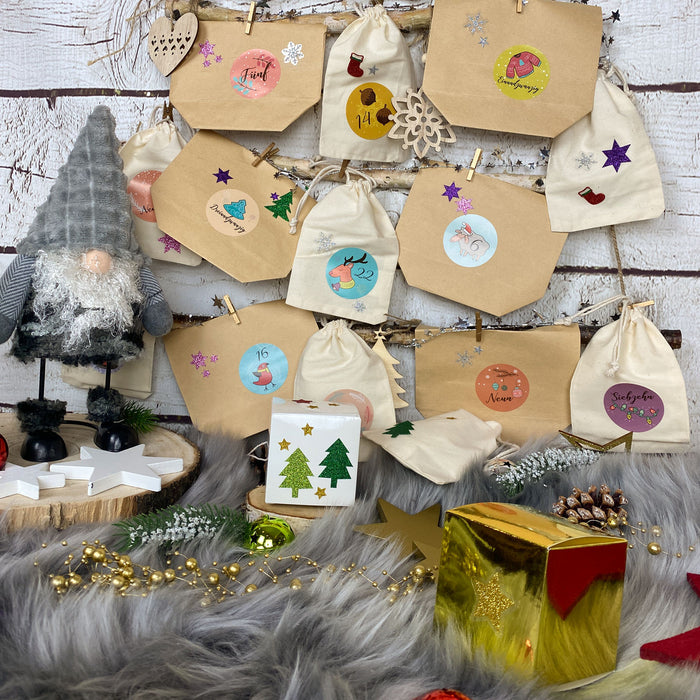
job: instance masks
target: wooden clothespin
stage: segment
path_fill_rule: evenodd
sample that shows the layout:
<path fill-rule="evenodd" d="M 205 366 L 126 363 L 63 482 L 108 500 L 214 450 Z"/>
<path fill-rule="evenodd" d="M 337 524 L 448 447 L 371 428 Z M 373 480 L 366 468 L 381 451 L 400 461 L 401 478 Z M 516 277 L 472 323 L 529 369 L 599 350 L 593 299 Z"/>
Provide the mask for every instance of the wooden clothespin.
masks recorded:
<path fill-rule="evenodd" d="M 346 170 L 349 164 L 350 160 L 347 159 L 342 161 L 339 172 L 339 177 L 342 178 L 345 176 Z"/>
<path fill-rule="evenodd" d="M 655 300 L 646 300 L 648 301 L 639 302 L 631 304 L 628 306 L 633 307 L 640 308 L 650 306 L 655 304 Z"/>
<path fill-rule="evenodd" d="M 164 120 L 173 120 L 173 106 L 169 100 L 166 102 L 164 102 L 161 119 Z"/>
<path fill-rule="evenodd" d="M 263 152 L 254 159 L 252 163 L 253 167 L 257 167 L 262 161 L 269 157 L 276 155 L 279 151 L 279 149 L 275 147 L 275 143 L 271 142 L 263 151 Z"/>
<path fill-rule="evenodd" d="M 482 318 L 480 312 L 476 310 L 475 323 L 475 331 L 476 329 L 475 339 L 477 343 L 481 343 L 482 337 Z"/>
<path fill-rule="evenodd" d="M 475 152 L 469 167 L 466 179 L 470 182 L 474 176 L 475 170 L 478 165 L 481 158 L 483 152 L 481 148 L 476 148 Z"/>
<path fill-rule="evenodd" d="M 234 322 L 238 325 L 241 323 L 240 319 L 234 306 L 231 301 L 229 295 L 224 295 L 223 299 L 228 309 L 229 315 L 233 317 Z"/>
<path fill-rule="evenodd" d="M 246 35 L 250 35 L 253 23 L 255 19 L 256 5 L 255 0 L 250 2 L 248 15 L 246 20 L 245 33 Z"/>
<path fill-rule="evenodd" d="M 518 13 L 522 13 L 523 11 L 523 0 L 516 0 L 516 12 Z"/>

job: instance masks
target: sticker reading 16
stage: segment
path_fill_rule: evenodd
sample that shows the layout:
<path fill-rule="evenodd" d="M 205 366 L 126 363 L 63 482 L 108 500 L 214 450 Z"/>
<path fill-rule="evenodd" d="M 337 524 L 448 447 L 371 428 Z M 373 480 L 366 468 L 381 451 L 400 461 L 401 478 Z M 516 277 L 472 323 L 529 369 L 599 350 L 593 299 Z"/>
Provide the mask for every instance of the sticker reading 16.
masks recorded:
<path fill-rule="evenodd" d="M 287 377 L 289 369 L 287 359 L 283 351 L 278 347 L 270 343 L 259 343 L 248 348 L 243 355 L 239 364 L 239 377 L 245 388 L 254 393 L 259 394 L 273 393 L 283 385 Z"/>
<path fill-rule="evenodd" d="M 388 117 L 395 113 L 392 104 L 392 93 L 384 86 L 375 82 L 368 82 L 353 89 L 348 98 L 346 105 L 346 117 L 349 125 L 353 132 L 362 138 L 369 140 L 374 140 L 380 138 L 390 131 L 393 123 Z"/>

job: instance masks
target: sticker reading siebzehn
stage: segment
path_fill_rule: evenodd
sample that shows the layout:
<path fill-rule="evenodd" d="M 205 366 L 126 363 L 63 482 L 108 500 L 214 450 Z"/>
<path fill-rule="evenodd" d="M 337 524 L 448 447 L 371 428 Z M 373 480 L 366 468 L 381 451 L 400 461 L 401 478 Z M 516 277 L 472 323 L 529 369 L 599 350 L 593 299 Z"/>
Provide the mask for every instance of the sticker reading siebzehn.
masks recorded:
<path fill-rule="evenodd" d="M 326 279 L 333 292 L 339 296 L 350 299 L 356 299 L 369 294 L 376 284 L 378 276 L 378 269 L 375 259 L 367 251 L 357 248 L 344 248 L 333 253 L 328 260 L 326 271 Z"/>
<path fill-rule="evenodd" d="M 278 390 L 284 383 L 288 374 L 288 361 L 283 351 L 272 343 L 258 343 L 247 349 L 241 358 L 239 365 L 239 377 L 245 388 L 256 394 L 271 394 Z"/>
<path fill-rule="evenodd" d="M 609 388 L 604 394 L 604 404 L 605 410 L 610 419 L 619 427 L 631 432 L 646 432 L 657 426 L 661 421 L 664 414 L 664 406 L 663 402 L 657 393 L 643 386 L 629 383 L 619 383 Z"/>
<path fill-rule="evenodd" d="M 206 206 L 206 217 L 212 227 L 224 235 L 236 237 L 249 233 L 258 225 L 260 217 L 258 205 L 252 197 L 243 191 L 231 189 L 217 190 L 209 199 Z"/>
<path fill-rule="evenodd" d="M 476 378 L 475 387 L 477 397 L 487 407 L 495 411 L 504 412 L 515 410 L 524 404 L 529 395 L 529 383 L 522 371 L 512 365 L 500 363 L 490 365 L 483 369 Z"/>
<path fill-rule="evenodd" d="M 503 94 L 514 99 L 523 100 L 528 100 L 540 94 L 546 87 L 550 78 L 550 65 L 544 54 L 534 47 L 526 45 L 517 45 L 511 47 L 500 54 L 494 65 L 493 75 L 496 85 Z"/>
<path fill-rule="evenodd" d="M 384 85 L 374 82 L 368 82 L 354 88 L 347 99 L 346 108 L 346 116 L 349 126 L 356 135 L 368 140 L 374 140 L 380 138 L 389 132 L 393 124 L 389 117 L 395 113 L 392 103 L 392 94 Z"/>
<path fill-rule="evenodd" d="M 231 85 L 237 93 L 246 98 L 253 99 L 263 97 L 273 90 L 278 83 L 281 75 L 281 66 L 276 57 L 268 51 L 263 49 L 253 49 L 245 52 L 236 59 L 231 67 L 230 76 Z"/>
<path fill-rule="evenodd" d="M 447 227 L 443 236 L 443 245 L 445 252 L 451 261 L 463 267 L 478 267 L 489 261 L 496 252 L 498 238 L 496 230 L 489 220 L 484 217 L 473 214 L 468 214 L 455 218 Z"/>

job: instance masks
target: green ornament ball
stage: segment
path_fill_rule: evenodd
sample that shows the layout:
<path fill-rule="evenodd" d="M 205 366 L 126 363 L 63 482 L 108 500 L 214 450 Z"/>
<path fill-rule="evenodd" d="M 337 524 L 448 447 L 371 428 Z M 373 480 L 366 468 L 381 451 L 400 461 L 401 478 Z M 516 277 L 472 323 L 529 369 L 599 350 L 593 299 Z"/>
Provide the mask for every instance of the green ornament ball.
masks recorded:
<path fill-rule="evenodd" d="M 291 527 L 284 519 L 267 516 L 262 516 L 251 524 L 250 538 L 246 545 L 250 550 L 263 551 L 275 549 L 283 546 L 293 541 L 295 536 Z"/>

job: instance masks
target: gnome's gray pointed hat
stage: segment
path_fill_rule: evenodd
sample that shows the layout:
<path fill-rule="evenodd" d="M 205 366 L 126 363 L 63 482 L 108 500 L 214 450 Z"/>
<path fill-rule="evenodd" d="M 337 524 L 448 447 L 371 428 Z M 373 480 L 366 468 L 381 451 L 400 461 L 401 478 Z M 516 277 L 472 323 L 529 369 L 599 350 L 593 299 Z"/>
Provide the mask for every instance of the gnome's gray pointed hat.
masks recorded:
<path fill-rule="evenodd" d="M 139 251 L 131 232 L 132 224 L 122 160 L 118 153 L 119 143 L 115 134 L 115 120 L 108 108 L 100 104 L 92 113 L 78 136 L 66 162 L 60 169 L 46 201 L 38 209 L 27 236 L 17 247 L 18 253 L 33 256 L 41 250 L 48 251 L 62 250 L 85 251 L 96 248 L 118 256 Z"/>

